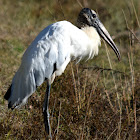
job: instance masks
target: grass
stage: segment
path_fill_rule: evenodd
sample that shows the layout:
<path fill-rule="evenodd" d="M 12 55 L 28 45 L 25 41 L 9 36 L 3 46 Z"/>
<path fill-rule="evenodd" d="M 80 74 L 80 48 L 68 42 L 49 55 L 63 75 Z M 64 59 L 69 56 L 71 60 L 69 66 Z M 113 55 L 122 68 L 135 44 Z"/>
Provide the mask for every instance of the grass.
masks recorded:
<path fill-rule="evenodd" d="M 47 0 L 49 1 L 40 0 L 15 0 L 11 1 L 0 0 L 0 15 L 1 19 L 0 30 L 0 104 L 0 139 L 45 139 L 46 136 L 43 121 L 42 108 L 46 86 L 44 82 L 29 99 L 28 103 L 20 109 L 11 111 L 7 109 L 7 103 L 3 98 L 3 97 L 11 82 L 13 76 L 20 64 L 21 58 L 25 50 L 39 32 L 48 25 L 56 21 L 63 20 L 68 20 L 75 24 L 77 15 L 81 8 L 87 6 L 96 10 L 99 15 L 101 20 L 112 36 L 120 51 L 122 57 L 120 62 L 118 62 L 116 57 L 111 49 L 103 43 L 98 56 L 87 62 L 83 61 L 76 65 L 72 62 L 67 67 L 64 74 L 56 78 L 51 88 L 50 105 L 50 117 L 53 139 L 106 139 L 138 139 L 140 136 L 140 103 L 139 99 L 140 93 L 140 73 L 139 69 L 140 51 L 139 47 L 140 39 L 140 27 L 139 20 L 140 14 L 139 1 L 135 0 L 121 1 L 107 0 L 103 2 L 99 0 L 95 1 L 79 0 L 68 1 L 58 0 Z"/>

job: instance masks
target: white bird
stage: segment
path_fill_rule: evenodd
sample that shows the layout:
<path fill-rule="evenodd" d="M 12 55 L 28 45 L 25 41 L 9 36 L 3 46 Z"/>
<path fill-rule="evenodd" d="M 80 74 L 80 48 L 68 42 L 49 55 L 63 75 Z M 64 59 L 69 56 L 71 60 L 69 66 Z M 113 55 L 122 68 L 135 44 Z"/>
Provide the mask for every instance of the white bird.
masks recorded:
<path fill-rule="evenodd" d="M 40 32 L 39 34 L 27 49 L 24 54 L 22 60 L 21 64 L 13 79 L 10 87 L 4 97 L 8 102 L 8 108 L 13 108 L 11 109 L 17 108 L 26 103 L 27 99 L 35 92 L 37 87 L 43 83 L 46 78 L 47 80 L 47 87 L 44 102 L 43 109 L 45 128 L 47 134 L 51 136 L 51 132 L 49 118 L 49 113 L 48 109 L 50 90 L 51 85 L 54 81 L 55 77 L 61 75 L 64 71 L 66 67 L 71 60 L 76 59 L 79 61 L 84 58 L 91 59 L 98 54 L 98 48 L 100 44 L 100 36 L 109 44 L 116 54 L 119 60 L 120 58 L 120 52 L 111 38 L 111 37 L 103 25 L 100 21 L 96 13 L 92 10 L 88 8 L 83 8 L 79 14 L 77 21 L 77 27 L 67 21 L 61 21 L 50 25 Z"/>

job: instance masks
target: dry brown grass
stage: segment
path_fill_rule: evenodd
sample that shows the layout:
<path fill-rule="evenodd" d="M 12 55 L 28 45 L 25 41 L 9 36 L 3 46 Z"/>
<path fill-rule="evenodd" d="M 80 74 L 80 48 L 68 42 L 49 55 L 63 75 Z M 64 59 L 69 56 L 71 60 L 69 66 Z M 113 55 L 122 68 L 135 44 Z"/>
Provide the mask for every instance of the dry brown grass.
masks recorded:
<path fill-rule="evenodd" d="M 2 98 L 11 82 L 13 76 L 19 66 L 21 58 L 25 50 L 39 32 L 45 27 L 51 23 L 56 21 L 65 19 L 75 23 L 77 15 L 81 8 L 81 7 L 86 6 L 96 10 L 99 14 L 101 20 L 115 40 L 115 41 L 119 48 L 122 57 L 121 62 L 118 62 L 112 50 L 106 48 L 102 41 L 102 47 L 98 56 L 87 62 L 80 62 L 77 66 L 73 63 L 69 64 L 63 75 L 56 78 L 51 88 L 50 105 L 50 117 L 53 139 L 75 139 L 79 140 L 92 139 L 138 139 L 140 136 L 140 74 L 139 68 L 140 60 L 140 48 L 139 50 L 140 38 L 139 22 L 140 12 L 140 4 L 138 0 L 121 1 L 107 0 L 103 2 L 99 0 L 94 1 L 82 0 L 70 0 L 66 1 L 62 0 L 47 0 L 33 0 L 29 1 L 17 0 L 10 1 L 0 0 L 0 53 L 0 139 L 45 139 L 46 136 L 44 127 L 42 111 L 46 83 L 39 87 L 29 100 L 28 103 L 19 110 L 12 111 L 7 109 L 7 102 Z"/>

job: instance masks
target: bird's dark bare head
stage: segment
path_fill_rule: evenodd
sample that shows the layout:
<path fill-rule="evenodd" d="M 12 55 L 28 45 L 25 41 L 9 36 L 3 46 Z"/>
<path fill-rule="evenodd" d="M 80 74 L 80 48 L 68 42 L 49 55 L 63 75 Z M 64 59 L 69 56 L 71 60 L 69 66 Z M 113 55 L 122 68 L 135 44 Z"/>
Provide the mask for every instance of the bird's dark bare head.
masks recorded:
<path fill-rule="evenodd" d="M 80 11 L 77 21 L 77 25 L 79 28 L 83 28 L 88 26 L 91 27 L 95 28 L 98 33 L 110 46 L 114 51 L 116 54 L 119 60 L 120 60 L 120 53 L 117 47 L 112 39 L 110 35 L 104 26 L 99 19 L 95 11 L 88 8 L 84 8 Z"/>
<path fill-rule="evenodd" d="M 80 28 L 87 26 L 93 26 L 94 23 L 97 18 L 98 18 L 96 12 L 88 8 L 84 8 L 80 11 L 77 21 L 77 26 Z"/>

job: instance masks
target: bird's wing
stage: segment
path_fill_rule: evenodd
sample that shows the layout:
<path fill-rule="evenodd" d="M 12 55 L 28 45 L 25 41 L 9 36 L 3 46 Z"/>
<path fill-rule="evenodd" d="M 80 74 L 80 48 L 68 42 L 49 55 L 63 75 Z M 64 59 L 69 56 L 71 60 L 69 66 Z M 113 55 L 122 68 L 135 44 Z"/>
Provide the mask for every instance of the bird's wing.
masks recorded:
<path fill-rule="evenodd" d="M 66 27 L 65 29 L 65 24 L 71 24 L 67 22 L 57 22 L 47 27 L 42 31 L 40 33 L 31 44 L 24 53 L 21 64 L 12 81 L 11 87 L 10 88 L 7 92 L 5 96 L 9 103 L 9 107 L 19 107 L 19 106 L 24 104 L 29 96 L 33 93 L 35 92 L 37 86 L 39 86 L 43 83 L 45 78 L 49 79 L 54 71 L 54 68 L 57 67 L 57 69 L 61 69 L 61 67 L 67 58 L 68 57 L 70 57 L 70 52 L 68 48 L 69 48 L 70 44 L 70 38 L 66 36 L 67 32 Z"/>
<path fill-rule="evenodd" d="M 46 78 L 50 79 L 55 69 L 56 71 L 56 75 L 61 75 L 62 73 L 65 69 L 71 58 L 72 57 L 79 57 L 82 53 L 83 57 L 85 52 L 86 53 L 84 48 L 88 43 L 88 37 L 79 29 L 70 23 L 66 21 L 61 21 L 48 26 L 42 31 L 40 33 L 26 50 L 23 56 L 20 68 L 19 68 L 14 77 L 12 81 L 12 84 L 10 88 L 7 92 L 5 96 L 9 103 L 9 107 L 19 107 L 19 106 L 24 104 L 30 95 L 35 92 L 37 86 L 39 86 L 44 82 L 45 78 Z M 82 51 L 81 49 L 80 47 L 82 47 Z"/>

